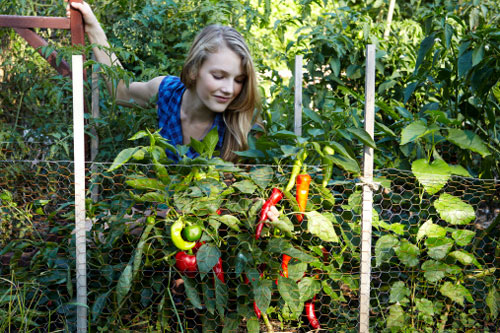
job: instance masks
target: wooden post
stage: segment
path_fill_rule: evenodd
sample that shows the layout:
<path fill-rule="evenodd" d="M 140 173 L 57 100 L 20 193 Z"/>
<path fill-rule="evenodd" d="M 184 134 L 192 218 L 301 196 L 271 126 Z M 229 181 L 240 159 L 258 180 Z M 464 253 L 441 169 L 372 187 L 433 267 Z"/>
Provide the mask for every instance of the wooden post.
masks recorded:
<path fill-rule="evenodd" d="M 91 192 L 91 198 L 93 202 L 97 202 L 99 193 L 99 187 L 93 182 L 97 179 L 96 174 L 98 171 L 97 167 L 94 162 L 94 160 L 98 154 L 99 140 L 98 134 L 96 128 L 92 127 L 90 131 L 92 135 L 91 140 L 91 150 L 90 154 L 91 160 L 91 180 L 92 185 Z M 96 119 L 100 117 L 99 100 L 99 96 L 98 73 L 92 69 L 91 80 L 91 108 L 92 118 Z M 95 60 L 94 55 L 91 59 Z"/>
<path fill-rule="evenodd" d="M 383 36 L 384 40 L 388 37 L 390 33 L 390 29 L 392 21 L 395 4 L 396 1 L 394 0 L 390 0 L 390 3 L 388 11 L 388 15 L 387 19 L 386 28 Z"/>
<path fill-rule="evenodd" d="M 362 210 L 361 243 L 360 288 L 360 318 L 359 333 L 369 333 L 370 292 L 371 272 L 371 249 L 372 227 L 373 193 L 373 149 L 365 144 L 364 151 L 363 175 Z M 371 44 L 367 45 L 366 56 L 365 106 L 365 129 L 370 136 L 374 139 L 374 117 L 375 95 L 375 46 Z"/>
<path fill-rule="evenodd" d="M 74 161 L 75 183 L 75 221 L 76 243 L 76 273 L 77 295 L 77 332 L 82 333 L 87 331 L 87 295 L 86 260 L 86 230 L 85 221 L 86 217 L 85 208 L 85 147 L 84 124 L 83 68 L 83 55 L 72 55 L 73 93 L 73 114 L 74 136 Z"/>
<path fill-rule="evenodd" d="M 302 77 L 303 79 L 302 69 L 303 55 L 296 55 L 295 60 L 295 73 L 294 78 L 295 82 L 294 115 L 294 133 L 298 136 L 302 136 Z"/>

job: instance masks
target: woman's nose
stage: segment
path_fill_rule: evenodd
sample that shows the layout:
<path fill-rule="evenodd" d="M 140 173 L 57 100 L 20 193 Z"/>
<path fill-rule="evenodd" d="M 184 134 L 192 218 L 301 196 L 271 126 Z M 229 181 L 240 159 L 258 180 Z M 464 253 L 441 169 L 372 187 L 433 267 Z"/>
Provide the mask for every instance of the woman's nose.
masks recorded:
<path fill-rule="evenodd" d="M 234 90 L 233 83 L 231 81 L 227 80 L 227 82 L 226 80 L 221 88 L 221 90 L 224 94 L 228 95 L 230 95 L 232 94 Z"/>

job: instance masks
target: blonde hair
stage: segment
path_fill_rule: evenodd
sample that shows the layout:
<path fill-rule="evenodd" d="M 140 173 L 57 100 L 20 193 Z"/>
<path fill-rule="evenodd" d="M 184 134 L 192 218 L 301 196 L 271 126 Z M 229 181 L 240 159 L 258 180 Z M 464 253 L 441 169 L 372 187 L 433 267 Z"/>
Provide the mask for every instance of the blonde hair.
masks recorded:
<path fill-rule="evenodd" d="M 191 47 L 183 67 L 180 78 L 188 90 L 195 86 L 199 69 L 210 54 L 218 52 L 221 47 L 227 47 L 241 57 L 242 65 L 245 77 L 242 89 L 238 96 L 231 103 L 223 114 L 223 118 L 226 125 L 226 130 L 221 155 L 224 160 L 235 161 L 239 158 L 234 152 L 248 149 L 248 143 L 247 136 L 251 129 L 254 112 L 257 111 L 257 120 L 260 112 L 260 97 L 258 91 L 256 75 L 249 49 L 241 34 L 231 27 L 218 25 L 211 25 L 204 28 L 196 37 Z"/>

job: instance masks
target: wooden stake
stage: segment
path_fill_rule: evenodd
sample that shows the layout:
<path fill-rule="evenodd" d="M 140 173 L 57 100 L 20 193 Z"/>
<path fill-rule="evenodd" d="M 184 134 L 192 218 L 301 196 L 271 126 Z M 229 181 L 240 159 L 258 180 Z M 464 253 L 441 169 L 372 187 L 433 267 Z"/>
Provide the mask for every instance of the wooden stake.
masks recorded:
<path fill-rule="evenodd" d="M 295 88 L 294 111 L 294 133 L 298 136 L 302 136 L 302 77 L 303 79 L 302 69 L 303 55 L 296 55 L 295 60 L 295 73 L 294 77 L 295 83 Z"/>

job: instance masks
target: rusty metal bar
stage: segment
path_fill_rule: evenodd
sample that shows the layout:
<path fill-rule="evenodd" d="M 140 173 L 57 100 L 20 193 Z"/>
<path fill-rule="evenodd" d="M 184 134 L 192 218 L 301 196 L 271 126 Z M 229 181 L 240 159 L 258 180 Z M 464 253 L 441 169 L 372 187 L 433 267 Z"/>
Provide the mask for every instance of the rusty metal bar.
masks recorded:
<path fill-rule="evenodd" d="M 53 68 L 55 68 L 58 73 L 64 76 L 71 76 L 71 71 L 69 65 L 65 60 L 61 60 L 58 65 L 56 59 L 57 55 L 57 51 L 53 51 L 47 58 L 42 53 L 41 47 L 48 45 L 47 41 L 41 37 L 33 31 L 29 29 L 21 28 L 14 28 L 15 31 L 28 42 L 27 43 L 37 50 L 39 54 L 46 59 Z"/>
<path fill-rule="evenodd" d="M 70 19 L 62 17 L 54 17 L 32 16 L 3 15 L 0 15 L 0 27 L 25 28 L 41 28 L 64 29 L 70 29 Z"/>

